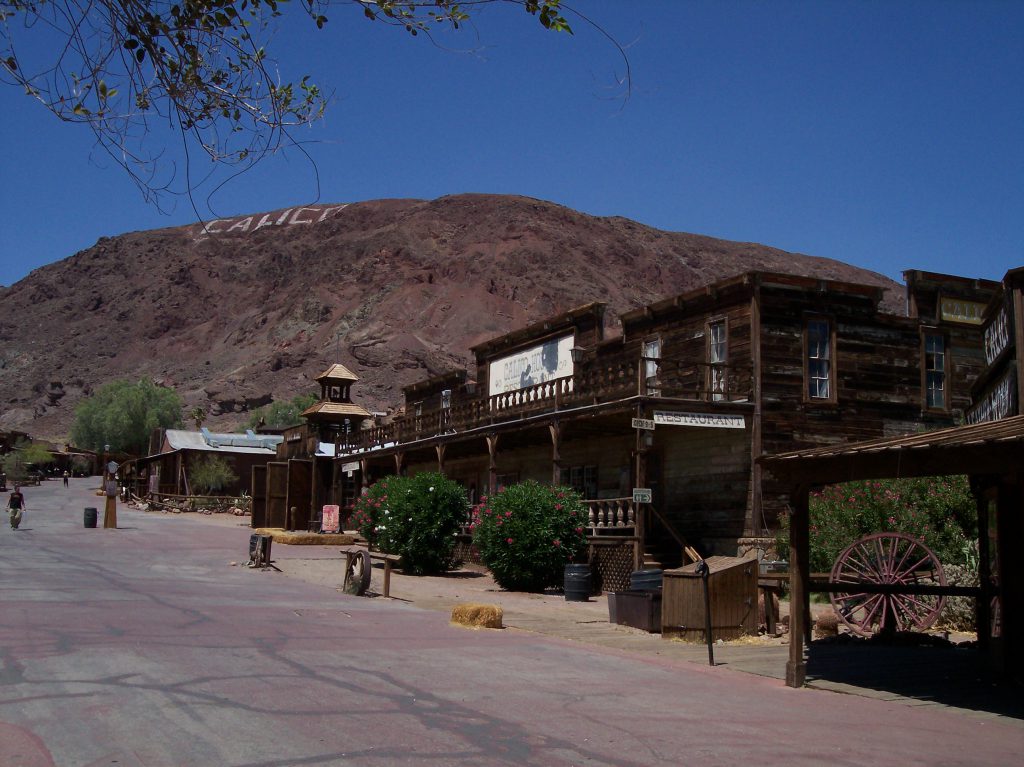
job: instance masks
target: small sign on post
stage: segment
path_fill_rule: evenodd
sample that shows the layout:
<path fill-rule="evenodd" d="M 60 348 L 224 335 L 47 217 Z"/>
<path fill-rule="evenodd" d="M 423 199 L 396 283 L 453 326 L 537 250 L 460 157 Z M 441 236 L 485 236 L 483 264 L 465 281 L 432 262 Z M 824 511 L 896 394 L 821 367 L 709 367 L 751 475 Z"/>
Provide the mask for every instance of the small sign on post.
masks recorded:
<path fill-rule="evenodd" d="M 324 505 L 322 509 L 322 514 L 321 533 L 338 533 L 340 526 L 340 505 Z"/>
<path fill-rule="evenodd" d="M 634 429 L 647 430 L 654 430 L 656 424 L 654 420 L 641 418 L 632 418 L 632 426 Z"/>
<path fill-rule="evenodd" d="M 635 504 L 649 504 L 652 500 L 652 490 L 649 488 L 633 488 L 632 495 L 632 499 Z"/>

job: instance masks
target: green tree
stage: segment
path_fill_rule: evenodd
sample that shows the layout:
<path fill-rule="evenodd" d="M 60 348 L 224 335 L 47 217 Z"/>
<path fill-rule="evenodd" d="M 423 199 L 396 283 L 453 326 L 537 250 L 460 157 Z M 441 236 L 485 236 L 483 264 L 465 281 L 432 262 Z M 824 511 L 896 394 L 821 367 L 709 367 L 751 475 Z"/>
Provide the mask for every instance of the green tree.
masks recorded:
<path fill-rule="evenodd" d="M 223 457 L 214 455 L 202 456 L 191 464 L 188 472 L 192 493 L 209 494 L 223 490 L 238 480 L 238 476 Z"/>
<path fill-rule="evenodd" d="M 53 455 L 44 445 L 26 440 L 19 440 L 12 451 L 6 454 L 0 461 L 0 465 L 9 479 L 13 481 L 22 481 L 28 477 L 30 469 L 39 469 L 53 462 Z"/>
<path fill-rule="evenodd" d="M 325 95 L 307 76 L 296 82 L 282 82 L 269 47 L 280 18 L 288 9 L 306 16 L 318 30 L 326 26 L 328 6 L 346 5 L 370 20 L 429 37 L 434 29 L 459 29 L 469 18 L 466 8 L 487 5 L 513 5 L 534 16 L 548 30 L 572 33 L 558 0 L 335 0 L 304 0 L 290 5 L 284 0 L 98 0 L 86 4 L 71 0 L 0 0 L 0 73 L 64 122 L 86 124 L 94 133 L 98 146 L 128 172 L 148 200 L 156 199 L 169 188 L 156 173 L 164 146 L 149 147 L 150 122 L 159 121 L 181 131 L 184 146 L 206 153 L 214 162 L 246 166 L 292 142 L 288 130 L 320 119 L 328 102 Z"/>
<path fill-rule="evenodd" d="M 190 410 L 189 417 L 195 424 L 196 429 L 200 430 L 207 417 L 207 412 L 202 406 L 198 406 Z"/>
<path fill-rule="evenodd" d="M 276 401 L 265 407 L 261 407 L 254 411 L 247 424 L 247 428 L 254 429 L 261 427 L 276 429 L 286 428 L 298 425 L 302 423 L 301 413 L 318 401 L 315 395 L 310 394 L 306 395 L 298 395 L 287 401 Z"/>
<path fill-rule="evenodd" d="M 112 451 L 143 455 L 147 452 L 151 433 L 155 428 L 173 428 L 181 425 L 181 399 L 174 390 L 159 386 L 149 380 L 131 381 L 113 381 L 99 389 L 95 394 L 81 402 L 76 409 L 72 430 L 72 440 L 77 446 L 100 452 L 107 444 Z"/>

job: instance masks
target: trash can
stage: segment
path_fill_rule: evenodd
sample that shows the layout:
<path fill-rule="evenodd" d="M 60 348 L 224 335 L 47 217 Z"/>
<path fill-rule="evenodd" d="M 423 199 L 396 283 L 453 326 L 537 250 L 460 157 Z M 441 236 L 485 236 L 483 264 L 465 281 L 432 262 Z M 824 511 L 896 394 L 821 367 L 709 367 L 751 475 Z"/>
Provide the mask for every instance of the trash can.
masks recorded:
<path fill-rule="evenodd" d="M 566 564 L 564 574 L 564 592 L 566 601 L 589 601 L 591 590 L 591 570 L 589 564 Z"/>
<path fill-rule="evenodd" d="M 86 507 L 84 510 L 84 528 L 96 528 L 97 526 L 98 513 L 96 508 L 90 507 Z"/>

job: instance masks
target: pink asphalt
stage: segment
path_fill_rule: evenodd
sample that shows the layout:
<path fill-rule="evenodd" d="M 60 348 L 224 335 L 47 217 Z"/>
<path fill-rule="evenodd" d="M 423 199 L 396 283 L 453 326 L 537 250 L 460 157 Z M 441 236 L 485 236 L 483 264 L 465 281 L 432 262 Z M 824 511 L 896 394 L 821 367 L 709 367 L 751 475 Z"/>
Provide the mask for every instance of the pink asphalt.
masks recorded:
<path fill-rule="evenodd" d="M 446 615 L 391 601 L 354 597 L 275 574 L 228 566 L 246 557 L 248 530 L 207 524 L 189 516 L 119 510 L 119 530 L 84 529 L 81 509 L 103 504 L 91 491 L 96 481 L 76 480 L 68 491 L 55 481 L 26 491 L 29 513 L 25 529 L 0 533 L 0 767 L 55 765 L 62 767 L 258 767 L 312 765 L 737 765 L 1020 765 L 1024 728 L 1019 720 L 904 705 L 822 691 L 787 689 L 779 681 L 656 658 L 646 658 L 510 631 L 470 631 L 449 625 Z"/>

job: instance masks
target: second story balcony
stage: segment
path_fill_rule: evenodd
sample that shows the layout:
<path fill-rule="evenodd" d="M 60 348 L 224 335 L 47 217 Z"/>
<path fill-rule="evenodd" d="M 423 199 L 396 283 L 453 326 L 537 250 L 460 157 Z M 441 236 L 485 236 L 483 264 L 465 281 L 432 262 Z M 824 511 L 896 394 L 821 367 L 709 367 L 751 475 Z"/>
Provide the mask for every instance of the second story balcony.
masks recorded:
<path fill-rule="evenodd" d="M 422 405 L 414 405 L 412 411 L 398 417 L 391 423 L 362 430 L 355 438 L 353 447 L 370 450 L 522 419 L 527 417 L 638 398 L 659 402 L 743 402 L 751 400 L 752 378 L 750 365 L 742 366 L 662 360 L 640 359 L 631 362 L 593 363 L 583 366 L 572 375 L 512 391 L 491 395 L 477 394 L 447 399 L 446 404 L 428 408 Z"/>

